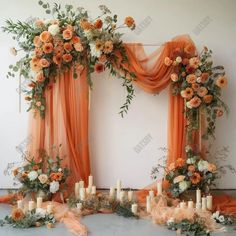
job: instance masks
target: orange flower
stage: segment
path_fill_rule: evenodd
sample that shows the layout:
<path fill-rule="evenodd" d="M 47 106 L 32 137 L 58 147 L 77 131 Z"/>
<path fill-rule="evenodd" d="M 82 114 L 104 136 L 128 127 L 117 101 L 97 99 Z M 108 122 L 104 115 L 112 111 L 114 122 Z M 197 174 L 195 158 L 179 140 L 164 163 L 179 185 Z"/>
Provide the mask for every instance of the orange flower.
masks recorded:
<path fill-rule="evenodd" d="M 13 175 L 16 176 L 19 172 L 18 173 L 18 168 L 17 168 L 13 170 Z"/>
<path fill-rule="evenodd" d="M 69 53 L 65 54 L 62 56 L 64 62 L 65 61 L 67 63 L 71 61 L 73 59 L 71 54 L 67 54 Z"/>
<path fill-rule="evenodd" d="M 188 100 L 192 98 L 193 96 L 193 92 L 192 88 L 188 88 L 190 87 L 186 88 L 185 90 L 181 91 L 181 95 L 182 97 L 187 99 Z"/>
<path fill-rule="evenodd" d="M 67 29 L 73 32 L 74 31 L 74 27 L 71 25 L 67 25 L 66 28 Z"/>
<path fill-rule="evenodd" d="M 80 43 L 81 42 L 80 37 L 76 36 L 73 36 L 71 40 L 71 41 L 73 44 Z"/>
<path fill-rule="evenodd" d="M 134 26 L 134 22 L 135 23 L 133 18 L 129 16 L 127 18 L 126 16 L 124 23 L 130 28 Z"/>
<path fill-rule="evenodd" d="M 162 186 L 163 190 L 165 190 L 169 189 L 170 185 L 170 182 L 167 180 L 163 180 L 162 182 Z"/>
<path fill-rule="evenodd" d="M 31 69 L 35 72 L 39 72 L 42 68 L 40 64 L 40 59 L 36 58 L 38 57 L 33 57 L 30 62 Z"/>
<path fill-rule="evenodd" d="M 97 19 L 95 23 L 94 24 L 95 29 L 101 29 L 103 25 L 103 23 L 101 19 Z"/>
<path fill-rule="evenodd" d="M 199 88 L 200 87 L 199 84 L 195 83 L 192 84 L 192 89 L 195 91 L 197 91 Z"/>
<path fill-rule="evenodd" d="M 53 44 L 51 43 L 45 43 L 43 46 L 43 52 L 47 54 L 51 53 L 53 50 Z"/>
<path fill-rule="evenodd" d="M 14 208 L 11 214 L 13 220 L 15 221 L 19 221 L 23 219 L 25 215 L 24 214 L 22 210 L 17 208 L 15 210 Z"/>
<path fill-rule="evenodd" d="M 170 76 L 170 77 L 173 82 L 177 82 L 178 80 L 179 79 L 177 74 L 176 73 L 172 73 Z"/>
<path fill-rule="evenodd" d="M 39 167 L 38 165 L 34 165 L 32 169 L 36 171 L 40 168 Z"/>
<path fill-rule="evenodd" d="M 59 46 L 54 49 L 54 53 L 57 55 L 58 54 L 62 55 L 64 51 L 64 47 Z"/>
<path fill-rule="evenodd" d="M 41 68 L 42 67 L 44 68 L 49 67 L 50 63 L 47 59 L 42 58 L 40 61 Z"/>
<path fill-rule="evenodd" d="M 40 48 L 35 48 L 34 51 L 36 57 L 41 57 L 43 53 L 42 49 Z"/>
<path fill-rule="evenodd" d="M 54 181 L 60 181 L 62 179 L 63 173 L 59 172 L 57 173 L 53 172 L 55 173 L 51 173 L 50 176 L 51 180 Z"/>
<path fill-rule="evenodd" d="M 212 102 L 213 98 L 213 96 L 211 95 L 207 95 L 203 97 L 204 102 L 208 104 Z"/>
<path fill-rule="evenodd" d="M 196 172 L 190 177 L 191 182 L 194 184 L 198 184 L 200 182 L 201 178 L 200 174 Z"/>
<path fill-rule="evenodd" d="M 169 57 L 165 57 L 164 62 L 165 65 L 168 66 L 172 65 L 172 61 L 173 62 Z"/>
<path fill-rule="evenodd" d="M 191 56 L 193 56 L 195 53 L 196 48 L 195 47 L 193 44 L 187 44 L 184 48 L 184 52 Z"/>
<path fill-rule="evenodd" d="M 227 79 L 223 76 L 219 76 L 221 77 L 218 77 L 216 81 L 216 85 L 221 88 L 225 87 L 227 84 Z"/>
<path fill-rule="evenodd" d="M 180 168 L 184 166 L 185 162 L 186 161 L 182 158 L 178 158 L 176 161 L 176 167 L 180 167 Z"/>
<path fill-rule="evenodd" d="M 101 40 L 96 40 L 95 45 L 97 50 L 101 50 L 99 51 L 103 50 L 104 46 L 104 42 Z"/>
<path fill-rule="evenodd" d="M 211 163 L 209 163 L 208 166 L 208 171 L 213 173 L 216 172 L 217 169 L 215 165 Z"/>
<path fill-rule="evenodd" d="M 40 83 L 44 81 L 45 79 L 43 72 L 39 72 L 36 76 L 36 81 Z"/>
<path fill-rule="evenodd" d="M 22 177 L 24 178 L 28 176 L 28 172 L 26 171 L 22 173 Z"/>
<path fill-rule="evenodd" d="M 77 52 L 82 52 L 83 51 L 83 47 L 81 43 L 78 43 L 74 44 L 74 47 Z"/>
<path fill-rule="evenodd" d="M 96 72 L 99 73 L 103 72 L 104 70 L 104 65 L 100 63 L 95 64 L 95 68 L 94 66 Z"/>
<path fill-rule="evenodd" d="M 190 58 L 189 61 L 189 65 L 193 68 L 195 69 L 198 68 L 198 67 L 200 63 L 200 61 L 198 57 L 192 57 L 194 58 Z"/>
<path fill-rule="evenodd" d="M 103 49 L 104 53 L 106 53 L 107 54 L 112 52 L 113 48 L 113 43 L 110 39 L 109 41 L 106 41 L 104 47 L 104 51 Z"/>
<path fill-rule="evenodd" d="M 62 36 L 63 34 L 63 39 L 68 40 L 70 40 L 72 38 L 73 34 L 72 30 L 71 29 L 67 29 L 63 31 Z"/>
<path fill-rule="evenodd" d="M 197 79 L 195 75 L 193 74 L 189 74 L 186 78 L 187 82 L 192 84 L 196 82 Z"/>
<path fill-rule="evenodd" d="M 183 58 L 182 63 L 183 65 L 187 65 L 189 63 L 189 59 L 187 58 Z"/>
<path fill-rule="evenodd" d="M 204 97 L 208 92 L 207 88 L 202 86 L 202 87 L 199 88 L 197 92 L 198 96 L 200 97 Z"/>
<path fill-rule="evenodd" d="M 189 173 L 190 172 L 194 172 L 195 170 L 195 169 L 194 165 L 189 165 L 188 168 Z"/>
<path fill-rule="evenodd" d="M 55 54 L 57 55 L 53 56 L 53 61 L 56 65 L 60 65 L 62 61 L 62 57 L 61 54 Z"/>
<path fill-rule="evenodd" d="M 39 35 L 41 36 L 39 36 L 41 41 L 44 43 L 49 42 L 51 39 L 51 35 L 48 31 L 44 31 Z"/>
<path fill-rule="evenodd" d="M 172 163 L 168 166 L 168 171 L 172 171 L 175 170 L 175 163 L 174 162 Z"/>
<path fill-rule="evenodd" d="M 201 78 L 201 83 L 205 83 L 207 80 L 209 76 L 209 73 L 202 73 Z"/>
<path fill-rule="evenodd" d="M 189 101 L 190 107 L 195 108 L 199 107 L 201 104 L 201 99 L 198 97 L 196 96 L 194 97 Z"/>
<path fill-rule="evenodd" d="M 41 41 L 39 36 L 35 36 L 33 40 L 33 45 L 34 43 L 35 47 L 40 47 L 41 45 Z"/>
<path fill-rule="evenodd" d="M 64 44 L 64 49 L 68 52 L 70 52 L 72 50 L 72 46 L 71 43 L 67 42 L 65 43 Z"/>
<path fill-rule="evenodd" d="M 87 19 L 84 19 L 80 21 L 80 25 L 83 30 L 89 30 L 94 28 L 94 27 L 90 22 L 89 23 Z"/>

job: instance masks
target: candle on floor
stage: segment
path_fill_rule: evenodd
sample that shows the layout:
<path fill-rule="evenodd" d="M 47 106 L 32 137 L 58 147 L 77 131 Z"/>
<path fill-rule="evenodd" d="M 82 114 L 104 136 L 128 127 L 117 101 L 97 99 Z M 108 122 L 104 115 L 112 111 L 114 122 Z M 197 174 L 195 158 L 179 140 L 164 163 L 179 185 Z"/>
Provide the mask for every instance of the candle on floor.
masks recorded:
<path fill-rule="evenodd" d="M 24 208 L 23 201 L 22 200 L 18 200 L 17 203 L 17 208 L 22 209 Z"/>
<path fill-rule="evenodd" d="M 120 196 L 121 186 L 121 182 L 118 178 L 117 183 L 117 199 L 121 198 L 120 197 L 119 194 Z"/>
<path fill-rule="evenodd" d="M 182 209 L 186 208 L 186 202 L 182 201 L 181 203 L 180 201 L 180 208 Z"/>
<path fill-rule="evenodd" d="M 207 201 L 206 197 L 202 197 L 202 210 L 206 210 L 207 206 Z"/>
<path fill-rule="evenodd" d="M 138 207 L 137 203 L 135 203 L 131 205 L 131 209 L 132 213 L 136 215 L 137 213 Z"/>
<path fill-rule="evenodd" d="M 114 187 L 110 187 L 110 191 L 109 194 L 110 198 L 114 198 L 115 196 L 115 188 Z"/>
<path fill-rule="evenodd" d="M 28 206 L 28 210 L 31 211 L 35 208 L 35 206 L 34 201 L 30 200 L 32 201 L 29 201 Z"/>
<path fill-rule="evenodd" d="M 194 201 L 190 200 L 188 202 L 188 207 L 189 209 L 193 209 L 193 202 Z"/>
<path fill-rule="evenodd" d="M 146 207 L 147 213 L 150 213 L 151 211 L 151 198 L 148 194 L 148 196 L 146 196 Z"/>
<path fill-rule="evenodd" d="M 154 192 L 155 191 L 151 190 L 149 191 L 149 195 L 151 198 L 152 200 L 154 197 Z"/>
<path fill-rule="evenodd" d="M 201 209 L 201 203 L 198 203 L 197 201 L 196 205 L 196 209 L 199 210 Z"/>
<path fill-rule="evenodd" d="M 84 188 L 84 181 L 82 180 L 80 180 L 79 183 L 80 188 Z"/>
<path fill-rule="evenodd" d="M 96 186 L 92 186 L 91 194 L 95 195 L 96 193 Z"/>
<path fill-rule="evenodd" d="M 47 205 L 47 212 L 48 214 L 52 214 L 53 212 L 53 203 L 52 205 L 51 203 Z"/>
<path fill-rule="evenodd" d="M 88 187 L 92 188 L 93 184 L 93 176 L 90 175 L 88 181 Z"/>
<path fill-rule="evenodd" d="M 158 182 L 157 185 L 157 195 L 162 195 L 162 181 L 160 182 Z"/>
<path fill-rule="evenodd" d="M 76 199 L 79 199 L 80 183 L 78 182 L 76 182 L 75 185 L 75 195 Z"/>
<path fill-rule="evenodd" d="M 42 203 L 43 201 L 42 197 L 37 197 L 37 208 L 41 208 L 42 207 Z"/>
<path fill-rule="evenodd" d="M 133 199 L 133 192 L 134 191 L 130 190 L 128 192 L 128 201 L 132 201 Z"/>
<path fill-rule="evenodd" d="M 85 193 L 85 188 L 80 188 L 80 200 L 84 201 L 85 199 L 86 194 Z"/>
<path fill-rule="evenodd" d="M 119 198 L 120 202 L 123 203 L 125 199 L 125 191 L 120 191 Z"/>
<path fill-rule="evenodd" d="M 196 203 L 201 203 L 201 191 L 202 190 L 198 189 L 196 191 Z"/>
<path fill-rule="evenodd" d="M 208 195 L 207 198 L 207 208 L 208 210 L 212 210 L 212 203 L 213 203 L 212 199 L 212 195 Z"/>

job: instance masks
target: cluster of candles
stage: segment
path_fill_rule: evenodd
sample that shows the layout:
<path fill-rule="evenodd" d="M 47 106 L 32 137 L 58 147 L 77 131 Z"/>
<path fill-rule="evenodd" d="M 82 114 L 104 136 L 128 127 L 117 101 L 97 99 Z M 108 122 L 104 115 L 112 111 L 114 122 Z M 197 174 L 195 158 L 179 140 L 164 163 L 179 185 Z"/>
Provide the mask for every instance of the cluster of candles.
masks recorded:
<path fill-rule="evenodd" d="M 36 212 L 38 208 L 39 209 L 41 209 L 42 208 L 43 198 L 41 197 L 37 197 L 36 205 L 35 202 L 32 200 L 31 199 L 28 203 L 28 210 L 31 211 L 36 208 Z M 25 208 L 23 200 L 18 200 L 17 203 L 17 208 L 24 210 Z M 53 205 L 54 204 L 50 203 L 47 205 L 47 209 L 46 209 L 48 214 L 52 214 L 53 212 Z"/>

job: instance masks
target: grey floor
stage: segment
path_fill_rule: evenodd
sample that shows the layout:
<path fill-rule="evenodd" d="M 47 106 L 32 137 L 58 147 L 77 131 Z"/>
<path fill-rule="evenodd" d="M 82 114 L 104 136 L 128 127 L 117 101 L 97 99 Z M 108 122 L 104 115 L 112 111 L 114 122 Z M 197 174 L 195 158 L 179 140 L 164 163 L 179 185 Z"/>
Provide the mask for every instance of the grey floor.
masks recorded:
<path fill-rule="evenodd" d="M 82 220 L 89 230 L 89 236 L 144 236 L 173 236 L 177 234 L 168 230 L 164 227 L 154 225 L 151 221 L 145 220 L 126 219 L 122 217 L 116 215 L 96 214 L 98 215 L 85 216 Z M 20 229 L 14 229 L 8 226 L 0 227 L 0 236 L 63 236 L 72 236 L 72 234 L 65 228 L 63 224 L 58 223 L 55 228 L 51 229 L 47 229 L 46 227 L 43 227 L 19 230 Z M 4 216 L 10 213 L 11 207 L 5 204 L 0 204 L 0 218 L 4 218 Z M 236 236 L 236 231 L 233 226 L 233 228 L 229 229 L 229 232 L 225 233 L 211 234 L 218 236 Z M 2 191 L 0 191 L 1 196 Z"/>

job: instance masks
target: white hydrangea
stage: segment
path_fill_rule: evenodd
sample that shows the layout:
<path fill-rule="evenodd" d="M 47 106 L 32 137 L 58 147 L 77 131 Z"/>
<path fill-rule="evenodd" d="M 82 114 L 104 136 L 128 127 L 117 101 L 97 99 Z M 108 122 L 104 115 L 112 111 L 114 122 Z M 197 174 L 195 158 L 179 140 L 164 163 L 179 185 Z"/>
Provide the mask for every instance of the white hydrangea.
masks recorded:
<path fill-rule="evenodd" d="M 187 181 L 183 181 L 179 183 L 179 187 L 181 192 L 184 192 L 188 187 L 188 182 Z"/>
<path fill-rule="evenodd" d="M 28 177 L 30 181 L 35 181 L 33 180 L 37 179 L 38 175 L 37 171 L 31 171 L 30 173 L 29 171 Z"/>
<path fill-rule="evenodd" d="M 59 25 L 57 24 L 53 24 L 49 26 L 48 29 L 48 30 L 51 34 L 52 35 L 54 36 L 58 34 L 60 30 Z"/>
<path fill-rule="evenodd" d="M 198 163 L 198 170 L 202 172 L 203 171 L 208 169 L 209 162 L 208 164 L 208 162 L 204 160 L 200 160 Z"/>
<path fill-rule="evenodd" d="M 96 45 L 92 43 L 90 43 L 89 46 L 90 46 L 91 54 L 93 57 L 98 57 L 96 58 L 100 57 L 101 53 L 101 51 L 96 49 Z"/>
<path fill-rule="evenodd" d="M 55 181 L 52 181 L 50 184 L 50 192 L 52 193 L 56 193 L 59 189 L 59 182 Z"/>

